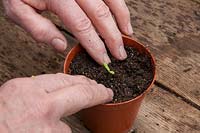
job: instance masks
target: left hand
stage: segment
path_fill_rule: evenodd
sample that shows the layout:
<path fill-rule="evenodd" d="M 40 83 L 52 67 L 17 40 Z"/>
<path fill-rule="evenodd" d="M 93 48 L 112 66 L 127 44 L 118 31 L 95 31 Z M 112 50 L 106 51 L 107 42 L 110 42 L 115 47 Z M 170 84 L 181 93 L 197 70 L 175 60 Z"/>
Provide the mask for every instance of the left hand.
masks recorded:
<path fill-rule="evenodd" d="M 43 42 L 52 46 L 58 50 L 63 51 L 67 46 L 67 41 L 61 33 L 50 20 L 43 17 L 36 11 L 40 11 L 48 10 L 58 15 L 62 22 L 64 23 L 65 27 L 72 32 L 93 59 L 100 64 L 107 63 L 111 62 L 106 50 L 105 46 L 106 45 L 111 53 L 116 59 L 123 60 L 127 57 L 122 38 L 121 33 L 128 35 L 131 35 L 133 32 L 130 20 L 130 14 L 124 0 L 3 0 L 3 3 L 6 10 L 6 14 L 16 23 L 30 33 L 34 39 L 40 42 Z M 98 32 L 105 41 L 105 45 L 98 35 Z M 115 18 L 114 20 L 113 15 Z"/>

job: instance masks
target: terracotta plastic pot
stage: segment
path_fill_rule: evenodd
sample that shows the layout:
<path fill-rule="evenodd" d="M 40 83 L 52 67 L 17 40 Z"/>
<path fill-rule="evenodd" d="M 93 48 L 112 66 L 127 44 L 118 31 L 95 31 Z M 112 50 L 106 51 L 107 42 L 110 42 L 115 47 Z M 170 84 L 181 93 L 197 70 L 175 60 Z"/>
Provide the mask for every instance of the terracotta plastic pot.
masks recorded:
<path fill-rule="evenodd" d="M 90 108 L 83 110 L 80 112 L 81 116 L 81 118 L 86 126 L 87 127 L 93 132 L 96 133 L 127 133 L 131 128 L 136 118 L 140 105 L 146 94 L 151 88 L 155 79 L 155 61 L 153 57 L 147 49 L 141 44 L 137 42 L 131 38 L 126 36 L 123 36 L 123 38 L 124 44 L 133 47 L 139 51 L 141 53 L 147 54 L 147 55 L 151 57 L 151 61 L 153 65 L 153 75 L 154 73 L 153 79 L 151 83 L 147 89 L 140 95 L 135 98 L 125 102 L 117 103 L 112 104 L 112 103 L 100 105 Z M 84 50 L 80 45 L 76 45 L 69 53 L 66 58 L 64 66 L 64 73 L 68 73 L 68 69 L 71 62 L 74 57 L 80 52 Z"/>

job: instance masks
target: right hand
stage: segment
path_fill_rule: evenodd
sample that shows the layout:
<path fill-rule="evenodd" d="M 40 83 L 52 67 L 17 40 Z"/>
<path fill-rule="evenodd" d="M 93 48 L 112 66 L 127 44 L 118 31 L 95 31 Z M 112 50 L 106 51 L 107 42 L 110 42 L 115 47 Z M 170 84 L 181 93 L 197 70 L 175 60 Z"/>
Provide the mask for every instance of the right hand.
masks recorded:
<path fill-rule="evenodd" d="M 83 76 L 73 76 L 65 74 L 48 74 L 27 78 L 21 78 L 13 79 L 7 82 L 0 87 L 0 133 L 71 133 L 71 130 L 68 125 L 60 121 L 60 118 L 64 116 L 68 116 L 79 111 L 79 110 L 100 104 L 107 102 L 112 100 L 113 94 L 112 90 L 103 86 L 103 85 L 97 83 L 93 80 L 91 80 Z"/>
<path fill-rule="evenodd" d="M 7 15 L 15 22 L 22 27 L 31 34 L 33 38 L 40 42 L 43 42 L 51 45 L 57 49 L 57 50 L 62 51 L 67 47 L 67 42 L 65 38 L 59 31 L 52 22 L 38 14 L 36 10 L 42 11 L 45 10 L 49 10 L 53 12 L 58 15 L 65 25 L 76 37 L 80 41 L 82 45 L 87 51 L 99 64 L 108 63 L 111 61 L 107 54 L 103 41 L 99 37 L 96 31 L 97 30 L 101 36 L 105 39 L 105 42 L 111 53 L 116 59 L 122 60 L 127 57 L 120 31 L 125 34 L 129 35 L 133 33 L 130 21 L 130 15 L 127 7 L 124 0 L 3 0 Z M 117 25 L 116 26 L 114 19 L 112 18 L 111 11 L 115 17 Z"/>

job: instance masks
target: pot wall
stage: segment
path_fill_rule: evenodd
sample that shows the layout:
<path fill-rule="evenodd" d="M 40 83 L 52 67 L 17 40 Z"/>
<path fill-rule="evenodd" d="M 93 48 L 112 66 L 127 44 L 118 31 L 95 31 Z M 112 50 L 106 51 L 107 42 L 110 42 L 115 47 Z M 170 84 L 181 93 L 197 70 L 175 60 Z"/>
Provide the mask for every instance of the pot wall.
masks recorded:
<path fill-rule="evenodd" d="M 151 84 L 149 86 L 143 93 L 135 98 L 125 102 L 120 103 L 108 104 L 104 104 L 83 110 L 80 112 L 81 116 L 81 118 L 86 126 L 93 132 L 96 133 L 127 133 L 131 128 L 135 120 L 140 106 L 146 94 L 151 88 L 155 79 L 155 61 L 153 57 L 150 53 L 149 50 L 142 45 L 131 38 L 126 36 L 123 36 L 123 38 L 124 44 L 135 48 L 141 53 L 147 54 L 147 55 L 151 57 L 151 61 L 153 65 L 153 71 L 154 77 Z M 70 51 L 66 58 L 64 66 L 64 72 L 68 74 L 68 69 L 73 58 L 81 51 L 83 51 L 83 48 L 79 45 L 77 45 Z"/>

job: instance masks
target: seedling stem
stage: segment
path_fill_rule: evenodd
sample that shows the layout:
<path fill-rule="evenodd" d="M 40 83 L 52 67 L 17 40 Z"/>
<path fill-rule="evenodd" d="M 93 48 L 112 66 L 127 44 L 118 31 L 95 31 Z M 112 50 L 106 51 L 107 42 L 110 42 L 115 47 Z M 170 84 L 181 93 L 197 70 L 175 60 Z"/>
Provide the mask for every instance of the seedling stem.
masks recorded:
<path fill-rule="evenodd" d="M 113 75 L 115 74 L 115 72 L 110 70 L 109 66 L 107 65 L 109 64 L 104 63 L 103 65 L 108 72 Z"/>

